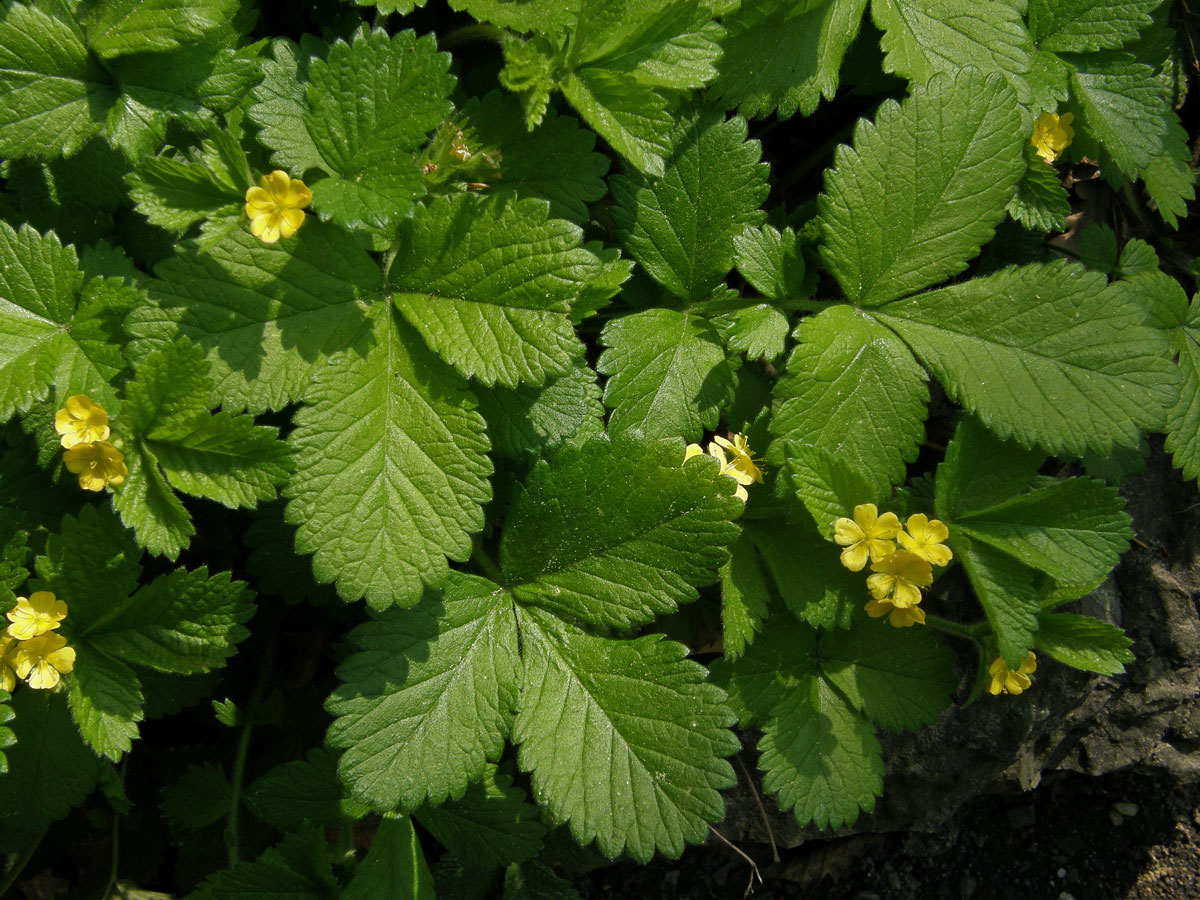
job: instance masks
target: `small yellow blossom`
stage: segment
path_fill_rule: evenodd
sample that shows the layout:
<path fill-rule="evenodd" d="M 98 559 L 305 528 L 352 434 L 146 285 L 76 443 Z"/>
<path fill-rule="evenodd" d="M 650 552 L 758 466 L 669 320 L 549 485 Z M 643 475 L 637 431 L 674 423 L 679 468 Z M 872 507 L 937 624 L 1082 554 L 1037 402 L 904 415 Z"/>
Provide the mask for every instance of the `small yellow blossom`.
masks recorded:
<path fill-rule="evenodd" d="M 873 618 L 877 618 L 887 615 L 889 624 L 895 627 L 910 627 L 915 624 L 925 625 L 925 613 L 919 606 L 899 607 L 887 600 L 878 600 L 872 599 L 865 607 L 866 612 Z"/>
<path fill-rule="evenodd" d="M 58 410 L 55 416 L 55 428 L 60 437 L 62 447 L 69 449 L 79 444 L 107 440 L 110 435 L 107 412 L 101 405 L 94 403 L 87 395 L 79 394 L 68 397 L 63 408 Z"/>
<path fill-rule="evenodd" d="M 923 513 L 917 513 L 908 517 L 905 531 L 898 532 L 897 539 L 903 548 L 938 566 L 947 566 L 953 557 L 952 551 L 942 543 L 949 537 L 947 526 L 938 519 L 930 520 Z"/>
<path fill-rule="evenodd" d="M 747 438 L 741 434 L 732 434 L 732 441 L 720 436 L 715 436 L 708 446 L 708 454 L 717 460 L 721 464 L 720 473 L 734 479 L 739 484 L 734 494 L 744 502 L 749 498 L 745 487 L 753 483 L 762 483 L 763 475 L 748 446 Z M 692 443 L 687 446 L 684 461 L 703 453 L 699 444 Z"/>
<path fill-rule="evenodd" d="M 11 693 L 15 686 L 17 679 L 15 668 L 15 653 L 17 645 L 17 641 L 5 632 L 0 632 L 0 690 Z"/>
<path fill-rule="evenodd" d="M 873 573 L 867 580 L 867 586 L 873 598 L 878 601 L 886 600 L 896 607 L 903 608 L 915 607 L 921 600 L 920 587 L 926 587 L 932 583 L 932 569 L 928 561 L 907 550 L 898 550 L 870 566 Z"/>
<path fill-rule="evenodd" d="M 15 655 L 15 670 L 18 677 L 26 680 L 30 687 L 37 689 L 49 689 L 54 687 L 60 682 L 60 674 L 66 674 L 73 670 L 76 654 L 73 648 L 66 646 L 66 640 L 62 635 L 50 632 L 19 643 Z"/>
<path fill-rule="evenodd" d="M 79 484 L 82 489 L 93 491 L 101 491 L 107 485 L 116 486 L 123 482 L 128 473 L 123 454 L 107 441 L 97 441 L 77 445 L 63 452 L 63 460 L 68 471 L 79 476 Z"/>
<path fill-rule="evenodd" d="M 1073 141 L 1075 131 L 1069 126 L 1073 119 L 1073 114 L 1068 112 L 1064 114 L 1044 113 L 1035 121 L 1031 143 L 1036 149 L 1039 156 L 1047 162 L 1053 163 L 1058 157 Z"/>
<path fill-rule="evenodd" d="M 68 611 L 66 603 L 56 599 L 55 594 L 48 591 L 38 591 L 32 593 L 29 598 L 18 597 L 16 606 L 7 613 L 7 617 L 11 623 L 7 629 L 7 633 L 16 640 L 27 640 L 58 628 Z"/>
<path fill-rule="evenodd" d="M 989 668 L 991 683 L 987 691 L 993 695 L 1004 693 L 1018 695 L 1031 687 L 1032 681 L 1029 675 L 1036 670 L 1036 656 L 1031 650 L 1022 661 L 1016 671 L 1009 669 L 1003 657 L 999 657 L 992 662 Z"/>
<path fill-rule="evenodd" d="M 852 518 L 842 517 L 834 522 L 834 539 L 837 544 L 846 548 L 841 554 L 841 563 L 851 571 L 859 571 L 864 568 L 869 557 L 872 562 L 877 562 L 891 554 L 896 549 L 893 541 L 901 527 L 897 516 L 889 511 L 880 516 L 874 503 L 856 505 Z"/>
<path fill-rule="evenodd" d="M 282 237 L 291 237 L 303 224 L 305 216 L 304 210 L 312 201 L 312 193 L 302 180 L 291 178 L 286 171 L 277 170 L 261 177 L 260 186 L 250 187 L 245 194 L 245 211 L 250 220 L 250 232 L 266 243 L 275 243 Z"/>

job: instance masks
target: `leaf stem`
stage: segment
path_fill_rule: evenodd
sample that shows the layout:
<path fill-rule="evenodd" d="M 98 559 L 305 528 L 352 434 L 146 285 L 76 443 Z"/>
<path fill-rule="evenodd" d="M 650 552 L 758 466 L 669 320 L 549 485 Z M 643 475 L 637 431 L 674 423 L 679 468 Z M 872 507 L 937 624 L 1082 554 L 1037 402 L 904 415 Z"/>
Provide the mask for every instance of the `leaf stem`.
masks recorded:
<path fill-rule="evenodd" d="M 120 853 L 120 845 L 119 840 L 121 815 L 114 807 L 113 811 L 111 841 L 111 863 L 108 881 L 101 896 L 101 900 L 107 900 L 117 883 Z M 119 772 L 119 779 L 123 791 L 128 764 L 129 756 L 127 753 L 122 760 Z"/>
<path fill-rule="evenodd" d="M 483 572 L 488 577 L 501 586 L 505 586 L 506 583 L 503 575 L 498 566 L 494 563 L 481 546 L 476 546 L 472 554 L 471 559 Z"/>
<path fill-rule="evenodd" d="M 977 644 L 978 639 L 972 626 L 965 625 L 935 616 L 927 614 L 925 622 L 926 625 L 957 636 L 965 638 Z"/>
<path fill-rule="evenodd" d="M 46 829 L 33 841 L 25 848 L 17 853 L 11 863 L 0 884 L 0 897 L 4 896 L 16 881 L 32 857 L 36 852 L 45 836 L 48 829 Z"/>
<path fill-rule="evenodd" d="M 275 638 L 272 637 L 265 650 L 251 698 L 246 708 L 245 717 L 239 741 L 231 782 L 230 808 L 224 835 L 224 840 L 227 848 L 230 869 L 239 862 L 238 837 L 241 798 L 251 734 L 253 729 L 255 714 L 265 692 L 267 681 L 272 668 L 275 649 Z"/>

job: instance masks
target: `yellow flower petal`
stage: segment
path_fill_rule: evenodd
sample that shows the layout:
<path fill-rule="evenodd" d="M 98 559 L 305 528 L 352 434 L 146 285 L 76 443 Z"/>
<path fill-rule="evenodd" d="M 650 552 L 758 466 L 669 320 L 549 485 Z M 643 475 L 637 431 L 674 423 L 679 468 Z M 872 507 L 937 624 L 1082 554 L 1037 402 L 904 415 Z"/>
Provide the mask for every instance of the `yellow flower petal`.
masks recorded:
<path fill-rule="evenodd" d="M 67 606 L 63 601 L 57 600 L 54 593 L 47 591 L 32 592 L 29 598 L 18 597 L 16 606 L 7 613 L 10 624 L 6 632 L 13 638 L 19 640 L 27 640 L 58 628 L 61 622 L 67 614 Z"/>
<path fill-rule="evenodd" d="M 282 237 L 286 238 L 291 236 L 302 226 L 305 216 L 303 209 L 312 202 L 312 193 L 300 179 L 292 179 L 284 170 L 276 170 L 260 178 L 260 185 L 249 188 L 245 195 L 245 212 L 250 221 L 250 232 L 266 243 L 275 243 Z"/>
<path fill-rule="evenodd" d="M 79 475 L 79 483 L 81 488 L 92 491 L 100 491 L 106 486 L 120 486 L 129 472 L 123 461 L 123 454 L 107 441 L 97 441 L 91 443 L 79 444 L 63 452 L 63 461 L 69 472 Z"/>
<path fill-rule="evenodd" d="M 70 396 L 66 401 L 63 408 L 57 411 L 55 417 L 55 427 L 64 448 L 69 448 L 81 443 L 104 440 L 110 436 L 107 411 L 84 394 Z"/>
<path fill-rule="evenodd" d="M 992 679 L 987 691 L 993 695 L 1004 693 L 1018 695 L 1031 687 L 1032 680 L 1028 675 L 1036 670 L 1036 657 L 1031 650 L 1022 661 L 1016 671 L 1009 669 L 1003 657 L 996 658 L 989 666 L 989 674 Z"/>
<path fill-rule="evenodd" d="M 59 682 L 61 674 L 72 672 L 75 659 L 75 649 L 66 646 L 66 639 L 60 635 L 52 632 L 18 643 L 15 654 L 15 671 L 18 677 L 25 679 L 32 688 L 39 689 L 54 688 Z"/>
<path fill-rule="evenodd" d="M 861 571 L 865 566 L 869 558 L 869 548 L 865 542 L 858 542 L 842 551 L 840 558 L 841 564 L 851 571 Z"/>

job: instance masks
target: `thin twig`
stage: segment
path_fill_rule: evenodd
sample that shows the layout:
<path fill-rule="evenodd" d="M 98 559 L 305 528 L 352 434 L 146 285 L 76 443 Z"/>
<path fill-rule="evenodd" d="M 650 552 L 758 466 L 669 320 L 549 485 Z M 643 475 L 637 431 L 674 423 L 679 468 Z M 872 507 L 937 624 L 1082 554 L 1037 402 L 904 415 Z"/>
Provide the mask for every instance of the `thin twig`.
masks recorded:
<path fill-rule="evenodd" d="M 750 866 L 752 871 L 750 880 L 743 897 L 748 896 L 752 889 L 754 878 L 757 877 L 759 883 L 764 883 L 757 864 L 752 858 L 726 838 L 710 824 L 708 827 L 711 832 L 746 861 Z"/>
<path fill-rule="evenodd" d="M 762 820 L 768 835 L 772 851 L 772 860 L 777 863 L 781 861 L 771 826 L 761 798 L 755 787 L 751 776 L 740 756 L 740 753 L 735 753 L 733 758 L 741 770 L 744 776 L 757 805 Z"/>

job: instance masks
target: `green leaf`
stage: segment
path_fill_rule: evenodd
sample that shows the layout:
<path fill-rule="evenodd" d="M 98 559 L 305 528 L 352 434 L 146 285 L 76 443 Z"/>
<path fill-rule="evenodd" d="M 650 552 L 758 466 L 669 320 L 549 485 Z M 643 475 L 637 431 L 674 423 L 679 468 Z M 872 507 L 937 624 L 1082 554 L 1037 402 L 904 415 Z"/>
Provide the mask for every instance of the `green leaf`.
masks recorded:
<path fill-rule="evenodd" d="M 772 300 L 781 302 L 806 296 L 806 269 L 799 236 L 788 226 L 781 232 L 769 224 L 757 227 L 745 226 L 741 232 L 733 236 L 734 262 L 738 270 L 755 289 Z"/>
<path fill-rule="evenodd" d="M 514 194 L 519 198 L 532 197 L 549 200 L 551 216 L 586 225 L 589 218 L 588 204 L 598 200 L 607 192 L 603 178 L 609 167 L 609 159 L 595 150 L 595 134 L 581 126 L 577 119 L 548 111 L 540 126 L 530 132 L 522 125 L 518 98 L 492 91 L 481 99 L 473 98 L 462 107 L 461 113 L 474 131 L 480 149 L 497 147 L 501 155 L 499 178 L 491 181 L 490 193 L 497 195 Z"/>
<path fill-rule="evenodd" d="M 726 659 L 735 660 L 743 655 L 761 629 L 768 610 L 771 597 L 770 588 L 766 574 L 758 561 L 757 552 L 749 538 L 744 535 L 731 546 L 730 558 L 720 570 L 721 586 L 723 638 L 723 654 Z"/>
<path fill-rule="evenodd" d="M 958 680 L 954 670 L 955 656 L 933 629 L 901 629 L 879 622 L 863 622 L 850 630 L 830 632 L 820 637 L 821 674 L 856 708 L 882 726 L 894 730 L 915 730 L 935 723 L 940 711 L 950 705 L 952 692 L 957 688 Z"/>
<path fill-rule="evenodd" d="M 1034 644 L 1034 634 L 1037 628 L 1038 594 L 1033 572 L 1011 557 L 984 544 L 970 540 L 951 524 L 951 543 L 966 572 L 996 637 L 999 649 L 1009 667 L 1016 669 L 1027 652 Z"/>
<path fill-rule="evenodd" d="M 919 444 L 924 438 L 924 420 L 929 397 L 927 376 L 903 342 L 871 316 L 839 304 L 803 321 L 796 332 L 799 342 L 787 363 L 788 374 L 777 383 L 771 430 L 778 437 L 797 444 L 812 444 L 830 453 L 879 491 L 889 483 L 903 483 L 906 463 L 916 459 Z"/>
<path fill-rule="evenodd" d="M 341 892 L 332 870 L 332 854 L 322 832 L 313 827 L 285 836 L 281 844 L 268 850 L 253 862 L 243 861 L 210 877 L 201 888 L 201 895 L 207 900 L 339 900 Z"/>
<path fill-rule="evenodd" d="M 759 767 L 766 773 L 762 783 L 766 791 L 777 794 L 781 809 L 791 809 L 800 823 L 834 828 L 855 823 L 861 810 L 873 811 L 876 797 L 882 795 L 883 764 L 880 745 L 870 724 L 830 682 L 819 676 L 806 678 L 774 708 L 775 717 L 765 725 L 760 747 Z"/>
<path fill-rule="evenodd" d="M 1165 448 L 1172 453 L 1175 465 L 1182 470 L 1185 478 L 1200 479 L 1200 294 L 1192 298 L 1188 318 L 1173 336 L 1173 342 L 1178 351 L 1178 367 L 1181 374 L 1181 385 L 1178 399 L 1168 412 L 1166 429 L 1167 433 Z"/>
<path fill-rule="evenodd" d="M 650 309 L 613 319 L 602 331 L 600 341 L 607 348 L 597 362 L 598 371 L 608 376 L 603 400 L 613 411 L 608 425 L 611 434 L 638 433 L 648 438 L 677 437 L 698 441 L 705 429 L 716 429 L 722 411 L 732 402 L 736 375 L 727 358 L 718 333 L 710 321 L 690 313 L 665 309 Z"/>
<path fill-rule="evenodd" d="M 194 42 L 225 25 L 237 10 L 237 0 L 99 0 L 87 4 L 81 25 L 91 48 L 101 59 L 109 59 L 123 54 L 172 51 Z"/>
<path fill-rule="evenodd" d="M 338 756 L 329 749 L 319 747 L 309 751 L 304 759 L 285 763 L 270 770 L 247 788 L 245 798 L 247 808 L 257 817 L 281 830 L 293 830 L 305 820 L 324 826 L 345 826 L 369 814 L 371 807 L 350 798 L 337 772 Z"/>
<path fill-rule="evenodd" d="M 77 658 L 70 678 L 68 695 L 72 715 L 84 739 L 96 753 L 116 762 L 131 748 L 131 743 L 138 735 L 138 724 L 143 718 L 144 698 L 135 672 L 126 663 L 102 653 L 81 648 L 77 648 Z"/>
<path fill-rule="evenodd" d="M 559 452 L 550 463 L 536 466 L 513 503 L 504 526 L 500 549 L 500 567 L 517 600 L 566 614 L 592 624 L 620 626 L 645 623 L 696 598 L 697 588 L 714 581 L 738 530 L 730 520 L 741 512 L 741 502 L 732 496 L 734 480 L 717 474 L 716 461 L 692 460 L 684 466 L 682 448 L 674 441 L 648 442 L 625 440 L 595 441 Z"/>
<path fill-rule="evenodd" d="M 1035 640 L 1036 649 L 1057 661 L 1075 668 L 1110 676 L 1124 673 L 1126 664 L 1134 661 L 1134 655 L 1129 649 L 1132 642 L 1119 627 L 1085 616 L 1047 612 L 1038 616 L 1038 629 Z"/>
<path fill-rule="evenodd" d="M 312 35 L 303 35 L 300 46 L 286 38 L 275 39 L 271 45 L 271 58 L 260 61 L 263 78 L 253 92 L 255 103 L 248 108 L 248 116 L 260 129 L 260 141 L 271 150 L 273 163 L 298 175 L 304 175 L 308 170 L 323 168 L 325 164 L 305 123 L 308 106 L 306 87 L 311 57 L 328 54 L 328 46 Z"/>
<path fill-rule="evenodd" d="M 0 27 L 0 155 L 6 157 L 30 156 L 47 159 L 74 154 L 101 129 L 107 109 L 115 102 L 117 91 L 110 76 L 90 53 L 76 29 L 40 8 L 20 3 L 7 4 Z"/>
<path fill-rule="evenodd" d="M 584 351 L 566 314 L 587 283 L 601 272 L 601 258 L 582 244 L 582 230 L 567 221 L 549 218 L 549 206 L 542 200 L 493 201 L 462 193 L 452 198 L 439 198 L 416 212 L 403 229 L 400 250 L 388 274 L 394 304 L 434 351 L 462 373 L 490 385 L 498 382 L 511 388 L 521 382 L 543 383 L 552 376 L 565 374 Z"/>
<path fill-rule="evenodd" d="M 991 507 L 1025 491 L 1033 481 L 1044 459 L 1043 453 L 1023 448 L 1011 441 L 1002 441 L 972 418 L 964 416 L 948 446 L 944 462 L 937 469 L 935 481 L 935 507 L 937 516 L 948 521 L 956 521 L 961 514 Z"/>
<path fill-rule="evenodd" d="M 278 409 L 296 401 L 316 373 L 324 368 L 329 356 L 360 341 L 366 326 L 366 301 L 382 289 L 378 266 L 346 231 L 311 221 L 291 239 L 268 246 L 244 231 L 231 233 L 229 240 L 202 254 L 179 255 L 157 266 L 158 279 L 149 283 L 152 305 L 142 305 L 129 316 L 128 327 L 134 338 L 134 356 L 142 356 L 181 333 L 204 349 L 215 384 L 214 395 L 226 411 Z"/>
<path fill-rule="evenodd" d="M 1136 446 L 1142 429 L 1155 430 L 1163 426 L 1166 406 L 1174 399 L 1176 386 L 1161 332 L 1145 324 L 1147 310 L 1138 293 L 1127 284 L 1106 285 L 1103 276 L 1064 262 L 1013 268 L 894 303 L 876 311 L 876 316 L 904 339 L 954 398 L 1003 439 L 1012 436 L 1025 447 L 1035 444 L 1052 453 L 1066 452 L 1078 456 L 1091 449 L 1106 455 L 1113 446 Z"/>
<path fill-rule="evenodd" d="M 784 452 L 786 461 L 782 473 L 782 477 L 811 514 L 818 531 L 826 541 L 833 540 L 833 523 L 839 518 L 852 515 L 855 506 L 866 503 L 879 503 L 884 500 L 865 478 L 828 450 L 812 445 L 789 445 Z"/>
<path fill-rule="evenodd" d="M 1061 183 L 1056 169 L 1040 158 L 1032 144 L 1025 144 L 1024 151 L 1026 169 L 1007 208 L 1008 213 L 1027 229 L 1043 232 L 1065 232 L 1065 220 L 1070 211 L 1069 196 Z"/>
<path fill-rule="evenodd" d="M 120 351 L 120 325 L 112 311 L 125 311 L 137 301 L 136 293 L 116 279 L 94 279 L 86 284 L 73 247 L 63 247 L 53 232 L 43 236 L 25 225 L 18 231 L 0 220 L 0 421 L 8 418 L 16 411 L 25 411 L 52 386 L 60 402 L 72 394 L 85 393 L 115 415 L 120 410 L 111 382 L 126 365 Z"/>
<path fill-rule="evenodd" d="M 872 0 L 871 11 L 875 24 L 884 32 L 881 43 L 884 54 L 884 69 L 918 83 L 925 83 L 936 73 L 956 74 L 965 67 L 973 67 L 986 75 L 996 73 L 1006 78 L 1024 102 L 1028 99 L 1029 89 L 1022 76 L 1029 70 L 1034 44 L 1023 22 L 1019 5 L 1008 0 Z"/>
<path fill-rule="evenodd" d="M 296 471 L 284 492 L 290 499 L 285 519 L 298 526 L 296 546 L 300 553 L 314 553 L 313 569 L 318 581 L 336 580 L 340 594 L 350 602 L 364 596 L 371 606 L 414 605 L 425 587 L 443 582 L 448 570 L 446 556 L 461 560 L 471 553 L 471 535 L 483 526 L 482 504 L 490 497 L 488 443 L 482 419 L 463 380 L 428 351 L 410 327 L 384 305 L 371 309 L 373 343 L 362 356 L 352 351 L 331 361 L 317 373 L 305 397 L 311 404 L 298 410 L 289 440 L 296 455 Z"/>
<path fill-rule="evenodd" d="M 380 229 L 392 226 L 411 209 L 411 201 L 424 192 L 421 174 L 413 154 L 425 140 L 426 134 L 441 124 L 451 109 L 449 97 L 456 81 L 448 72 L 450 55 L 438 53 L 433 35 L 417 38 L 414 31 L 405 31 L 390 37 L 382 29 L 356 35 L 352 42 L 335 41 L 325 58 L 313 60 L 308 69 L 307 101 L 304 122 L 325 170 L 333 177 L 313 182 L 314 209 L 349 227 L 364 225 Z"/>
<path fill-rule="evenodd" d="M 819 201 L 823 235 L 822 260 L 855 305 L 876 306 L 958 274 L 991 236 L 1025 167 L 1021 154 L 1025 137 L 1015 93 L 996 75 L 985 77 L 967 68 L 952 78 L 942 75 L 914 88 L 902 105 L 888 100 L 876 112 L 875 122 L 861 121 L 855 130 L 855 148 L 839 147 Z"/>
<path fill-rule="evenodd" d="M 409 610 L 390 609 L 352 631 L 351 640 L 357 651 L 338 668 L 343 683 L 330 698 L 326 708 L 336 717 L 328 736 L 329 745 L 345 750 L 338 767 L 342 778 L 358 796 L 379 809 L 414 809 L 427 800 L 434 805 L 463 794 L 469 782 L 479 778 L 488 763 L 498 759 L 513 718 L 520 678 L 516 624 L 509 595 L 491 582 L 471 575 L 451 574 L 444 593 Z"/>
<path fill-rule="evenodd" d="M 1178 228 L 1178 219 L 1187 217 L 1188 204 L 1195 199 L 1196 174 L 1191 165 L 1191 154 L 1187 135 L 1175 112 L 1167 112 L 1167 134 L 1164 140 L 1164 150 L 1143 167 L 1141 172 L 1147 192 L 1157 207 L 1164 221 L 1173 228 Z"/>
<path fill-rule="evenodd" d="M 586 68 L 568 75 L 561 85 L 563 94 L 585 121 L 621 155 L 642 172 L 661 176 L 665 171 L 664 160 L 670 154 L 671 146 L 669 139 L 675 120 L 670 111 L 673 104 L 664 93 L 643 85 L 630 76 L 596 68 Z"/>
<path fill-rule="evenodd" d="M 734 661 L 725 656 L 714 660 L 711 666 L 711 679 L 728 692 L 730 704 L 737 714 L 742 728 L 764 723 L 772 717 L 774 708 L 798 689 L 801 683 L 817 673 L 817 633 L 814 629 L 794 624 L 786 612 L 776 606 L 770 613 L 777 617 L 775 624 L 786 623 L 787 627 L 768 627 L 740 658 Z"/>
<path fill-rule="evenodd" d="M 719 688 L 704 683 L 705 668 L 686 659 L 687 648 L 656 635 L 624 640 L 585 633 L 545 614 L 518 609 L 526 676 L 513 735 L 522 768 L 531 772 L 534 794 L 555 823 L 568 823 L 575 838 L 583 845 L 595 839 L 601 853 L 613 858 L 624 851 L 643 863 L 657 851 L 674 858 L 682 853 L 685 843 L 703 840 L 707 824 L 724 814 L 719 791 L 734 784 L 733 770 L 724 758 L 738 749 L 738 741 L 727 728 L 733 720 Z"/>
<path fill-rule="evenodd" d="M 187 545 L 195 531 L 190 515 L 164 477 L 156 461 L 147 450 L 125 456 L 128 473 L 122 486 L 113 494 L 113 508 L 119 513 L 122 522 L 136 533 L 138 543 L 151 552 L 174 560 Z"/>
<path fill-rule="evenodd" d="M 6 691 L 0 690 L 0 775 L 6 775 L 9 771 L 8 759 L 4 751 L 11 747 L 16 741 L 16 736 L 13 730 L 8 725 L 16 717 L 11 707 L 11 695 Z"/>
<path fill-rule="evenodd" d="M 377 900 L 385 897 L 391 900 L 435 900 L 433 877 L 426 863 L 419 838 L 409 817 L 395 813 L 386 813 L 376 833 L 369 852 L 356 868 L 350 884 L 340 896 L 345 900 Z"/>
<path fill-rule="evenodd" d="M 1141 30 L 1154 22 L 1150 14 L 1162 4 L 1162 0 L 1030 0 L 1028 15 L 1029 28 L 1033 38 L 1041 49 L 1058 52 L 1088 52 L 1117 49 L 1138 38 Z"/>
<path fill-rule="evenodd" d="M 742 116 L 762 118 L 776 111 L 781 121 L 797 113 L 811 115 L 822 98 L 832 99 L 839 84 L 838 76 L 844 54 L 857 35 L 868 0 L 832 0 L 814 3 L 745 4 L 722 18 L 728 30 L 713 90 L 728 108 L 736 106 Z"/>
<path fill-rule="evenodd" d="M 743 353 L 750 359 L 774 360 L 784 352 L 791 325 L 786 315 L 776 307 L 769 304 L 757 304 L 750 306 L 745 306 L 731 313 L 714 316 L 713 321 L 722 331 L 724 339 L 730 350 Z"/>
<path fill-rule="evenodd" d="M 190 766 L 181 778 L 163 788 L 161 806 L 163 813 L 175 826 L 190 830 L 199 830 L 216 822 L 228 815 L 232 793 L 232 788 L 222 768 L 211 763 Z"/>
<path fill-rule="evenodd" d="M 479 408 L 487 423 L 487 430 L 495 451 L 523 462 L 541 454 L 551 454 L 566 442 L 577 443 L 604 434 L 603 409 L 595 373 L 580 360 L 567 373 L 540 386 L 519 385 L 515 388 L 496 387 L 478 391 Z"/>
<path fill-rule="evenodd" d="M 415 814 L 417 819 L 450 853 L 479 867 L 499 867 L 533 858 L 540 853 L 546 828 L 538 819 L 538 809 L 528 802 L 525 791 L 513 785 L 510 777 L 492 770 L 484 779 L 469 786 L 463 797 L 440 806 L 425 808 Z"/>
<path fill-rule="evenodd" d="M 1107 52 L 1069 58 L 1074 68 L 1070 79 L 1071 99 L 1070 110 L 1076 114 L 1075 133 L 1095 140 L 1129 179 L 1136 178 L 1139 171 L 1166 153 L 1174 114 L 1165 100 L 1152 68 L 1135 60 L 1131 54 L 1120 52 Z M 1087 143 L 1077 141 L 1080 149 Z"/>
<path fill-rule="evenodd" d="M 537 860 L 532 860 L 520 865 L 510 865 L 505 874 L 503 900 L 579 900 L 580 896 L 569 881 L 556 874 L 549 866 Z"/>
<path fill-rule="evenodd" d="M 182 231 L 232 205 L 240 217 L 244 191 L 238 191 L 219 181 L 213 172 L 206 166 L 174 158 L 160 156 L 142 160 L 136 170 L 128 175 L 126 180 L 130 187 L 130 195 L 140 213 L 155 225 L 175 231 Z"/>
<path fill-rule="evenodd" d="M 610 209 L 620 242 L 648 273 L 675 295 L 693 301 L 709 296 L 729 270 L 734 258 L 733 238 L 747 225 L 758 225 L 765 215 L 758 208 L 767 197 L 767 166 L 760 161 L 760 144 L 746 139 L 746 121 L 736 118 L 727 121 L 719 111 L 710 109 L 681 113 L 671 136 L 675 149 L 661 178 L 642 175 L 614 176 L 609 182 L 616 203 Z"/>

